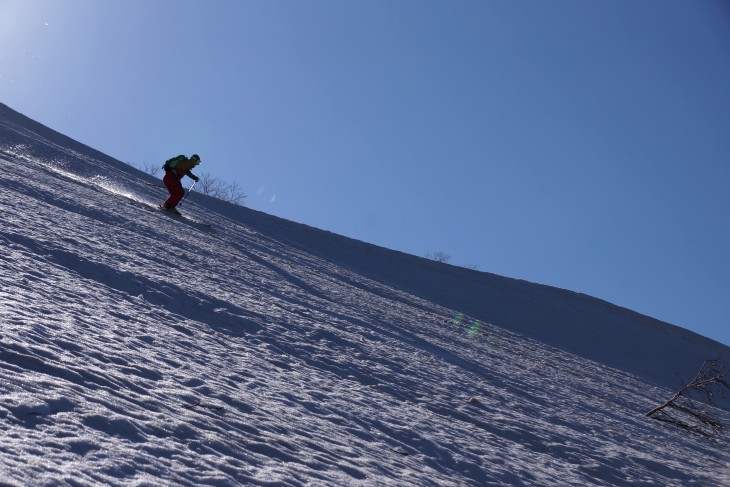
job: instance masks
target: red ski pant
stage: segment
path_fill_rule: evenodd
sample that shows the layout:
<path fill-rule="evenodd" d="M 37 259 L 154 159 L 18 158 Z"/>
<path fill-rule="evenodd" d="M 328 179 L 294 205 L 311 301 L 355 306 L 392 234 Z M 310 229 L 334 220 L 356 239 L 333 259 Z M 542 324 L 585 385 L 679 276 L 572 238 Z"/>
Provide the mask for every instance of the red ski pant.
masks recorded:
<path fill-rule="evenodd" d="M 185 194 L 181 181 L 182 178 L 175 174 L 171 171 L 167 171 L 163 179 L 163 183 L 171 194 L 163 204 L 164 208 L 172 208 L 176 207 Z"/>

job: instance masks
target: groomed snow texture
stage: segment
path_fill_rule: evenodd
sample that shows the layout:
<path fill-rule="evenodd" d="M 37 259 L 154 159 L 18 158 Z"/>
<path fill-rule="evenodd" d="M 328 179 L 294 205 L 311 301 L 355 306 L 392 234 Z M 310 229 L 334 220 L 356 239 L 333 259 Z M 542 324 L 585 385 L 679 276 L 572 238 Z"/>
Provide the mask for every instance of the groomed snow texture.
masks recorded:
<path fill-rule="evenodd" d="M 0 484 L 14 486 L 98 485 L 409 486 L 730 486 L 730 469 L 725 447 L 646 418 L 642 414 L 665 399 L 707 359 L 729 354 L 727 347 L 690 332 L 584 295 L 443 264 L 395 252 L 193 193 L 181 208 L 184 220 L 154 210 L 167 194 L 159 180 L 42 126 L 0 104 Z"/>

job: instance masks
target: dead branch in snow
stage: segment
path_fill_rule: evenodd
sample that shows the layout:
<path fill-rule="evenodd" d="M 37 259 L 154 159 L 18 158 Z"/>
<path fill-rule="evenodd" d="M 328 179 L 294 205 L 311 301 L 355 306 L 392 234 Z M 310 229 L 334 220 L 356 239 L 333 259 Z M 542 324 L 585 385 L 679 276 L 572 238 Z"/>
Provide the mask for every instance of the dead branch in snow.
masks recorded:
<path fill-rule="evenodd" d="M 726 391 L 730 389 L 726 366 L 719 358 L 707 360 L 694 379 L 680 388 L 669 400 L 647 412 L 644 416 L 669 423 L 687 431 L 697 433 L 707 438 L 714 438 L 725 431 L 725 426 L 710 409 L 716 405 L 715 398 L 717 394 L 724 395 Z"/>

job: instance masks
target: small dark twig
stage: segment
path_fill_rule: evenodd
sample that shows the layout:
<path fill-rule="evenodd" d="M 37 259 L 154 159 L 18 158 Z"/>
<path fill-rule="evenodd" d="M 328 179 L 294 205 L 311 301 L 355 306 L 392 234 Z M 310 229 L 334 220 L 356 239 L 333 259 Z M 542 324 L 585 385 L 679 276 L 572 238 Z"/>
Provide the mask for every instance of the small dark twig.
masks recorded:
<path fill-rule="evenodd" d="M 392 451 L 401 455 L 405 456 L 409 456 L 409 453 L 405 451 L 404 450 L 403 448 L 399 447 L 394 447 L 396 448 L 391 448 L 391 452 Z"/>
<path fill-rule="evenodd" d="M 223 410 L 223 406 L 216 406 L 205 404 L 202 403 L 200 399 L 199 398 L 195 404 L 187 405 L 183 405 L 184 408 L 192 410 L 196 408 L 200 408 L 212 410 Z"/>

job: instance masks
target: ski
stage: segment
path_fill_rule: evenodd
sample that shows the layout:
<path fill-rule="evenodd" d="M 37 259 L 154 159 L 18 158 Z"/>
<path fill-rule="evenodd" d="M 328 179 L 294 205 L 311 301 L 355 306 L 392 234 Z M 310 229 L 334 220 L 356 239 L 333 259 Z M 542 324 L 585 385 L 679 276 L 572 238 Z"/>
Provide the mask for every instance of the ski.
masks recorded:
<path fill-rule="evenodd" d="M 161 205 L 157 205 L 125 195 L 121 195 L 131 204 L 138 207 L 165 214 L 174 219 L 176 219 L 184 223 L 203 228 L 211 230 L 214 228 L 210 223 L 185 216 L 181 214 L 171 212 Z"/>
<path fill-rule="evenodd" d="M 159 211 L 166 214 L 172 218 L 181 220 L 182 221 L 210 229 L 212 229 L 212 225 L 209 223 L 194 219 L 188 217 L 179 213 L 174 213 L 161 205 L 157 207 Z"/>

